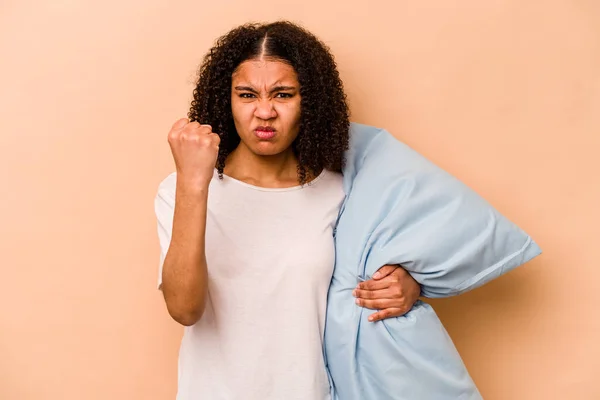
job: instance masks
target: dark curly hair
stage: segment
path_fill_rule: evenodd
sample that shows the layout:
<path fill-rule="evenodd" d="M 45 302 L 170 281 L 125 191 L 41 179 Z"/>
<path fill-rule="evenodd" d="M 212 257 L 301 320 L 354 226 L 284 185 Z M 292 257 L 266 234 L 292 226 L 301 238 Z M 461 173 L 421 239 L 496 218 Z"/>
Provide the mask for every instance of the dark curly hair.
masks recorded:
<path fill-rule="evenodd" d="M 188 115 L 189 120 L 211 125 L 222 139 L 216 166 L 221 178 L 227 157 L 241 143 L 233 121 L 231 102 L 231 89 L 232 75 L 241 63 L 247 60 L 264 56 L 288 63 L 295 69 L 300 86 L 301 110 L 299 135 L 291 145 L 298 160 L 298 180 L 303 185 L 309 176 L 315 176 L 323 170 L 341 171 L 349 139 L 349 111 L 343 86 L 334 59 L 327 46 L 305 29 L 287 20 L 266 24 L 246 24 L 238 27 L 218 39 L 215 44 L 206 55 L 199 69 L 197 83 Z"/>

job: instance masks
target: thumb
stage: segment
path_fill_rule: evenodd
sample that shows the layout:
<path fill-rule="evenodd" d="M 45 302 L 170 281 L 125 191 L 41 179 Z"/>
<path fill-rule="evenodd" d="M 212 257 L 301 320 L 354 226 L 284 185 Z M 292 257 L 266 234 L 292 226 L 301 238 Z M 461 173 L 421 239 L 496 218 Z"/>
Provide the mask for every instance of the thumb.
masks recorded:
<path fill-rule="evenodd" d="M 395 265 L 386 265 L 382 267 L 379 270 L 373 274 L 372 278 L 376 280 L 379 280 L 384 278 L 389 275 L 395 270 L 399 267 Z"/>

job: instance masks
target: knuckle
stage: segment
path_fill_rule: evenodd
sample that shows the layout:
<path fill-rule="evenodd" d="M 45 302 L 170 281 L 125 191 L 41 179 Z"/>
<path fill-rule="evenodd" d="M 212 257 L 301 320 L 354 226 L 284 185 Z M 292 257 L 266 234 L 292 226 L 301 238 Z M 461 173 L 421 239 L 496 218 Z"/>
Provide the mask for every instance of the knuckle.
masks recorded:
<path fill-rule="evenodd" d="M 191 123 L 187 125 L 182 129 L 182 133 L 193 134 L 196 130 L 194 123 Z"/>
<path fill-rule="evenodd" d="M 192 132 L 187 136 L 187 140 L 192 143 L 203 145 L 206 144 L 207 141 L 200 135 L 196 132 Z"/>
<path fill-rule="evenodd" d="M 195 138 L 193 134 L 184 132 L 184 133 L 181 134 L 180 139 L 185 142 L 193 142 Z"/>

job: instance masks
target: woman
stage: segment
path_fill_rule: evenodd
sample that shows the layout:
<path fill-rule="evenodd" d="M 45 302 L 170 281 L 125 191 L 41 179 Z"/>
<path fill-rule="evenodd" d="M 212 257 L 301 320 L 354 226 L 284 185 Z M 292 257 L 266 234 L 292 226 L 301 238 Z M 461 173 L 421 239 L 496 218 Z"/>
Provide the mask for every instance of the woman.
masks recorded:
<path fill-rule="evenodd" d="M 168 136 L 177 171 L 161 182 L 155 202 L 161 248 L 161 265 L 159 281 L 170 316 L 186 327 L 179 355 L 178 399 L 330 399 L 330 388 L 322 351 L 327 293 L 334 265 L 333 230 L 344 195 L 340 173 L 348 143 L 348 107 L 333 57 L 320 41 L 304 29 L 287 22 L 240 26 L 219 39 L 204 59 L 188 117 L 175 122 Z M 385 288 L 375 291 L 355 290 L 358 305 L 381 309 L 372 320 L 402 315 L 415 303 L 421 289 L 403 269 L 386 265 L 377 277 Z"/>

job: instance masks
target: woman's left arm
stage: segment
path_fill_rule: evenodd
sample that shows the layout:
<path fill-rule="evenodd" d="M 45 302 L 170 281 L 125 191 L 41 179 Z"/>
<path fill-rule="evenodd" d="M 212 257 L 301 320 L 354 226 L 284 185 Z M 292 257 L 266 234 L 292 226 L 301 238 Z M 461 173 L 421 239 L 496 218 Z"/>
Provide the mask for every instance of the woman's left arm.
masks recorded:
<path fill-rule="evenodd" d="M 421 287 L 412 277 L 409 273 L 400 266 L 396 265 L 384 265 L 373 275 L 372 279 L 359 283 L 353 292 L 357 304 L 362 307 L 373 309 L 378 311 L 369 316 L 369 321 L 373 322 L 388 318 L 401 316 L 407 313 L 419 298 L 421 291 Z"/>

